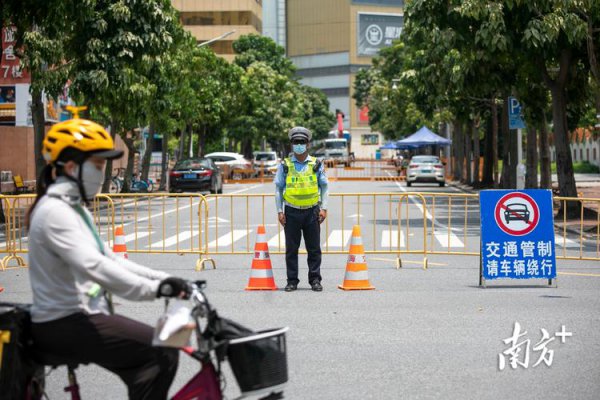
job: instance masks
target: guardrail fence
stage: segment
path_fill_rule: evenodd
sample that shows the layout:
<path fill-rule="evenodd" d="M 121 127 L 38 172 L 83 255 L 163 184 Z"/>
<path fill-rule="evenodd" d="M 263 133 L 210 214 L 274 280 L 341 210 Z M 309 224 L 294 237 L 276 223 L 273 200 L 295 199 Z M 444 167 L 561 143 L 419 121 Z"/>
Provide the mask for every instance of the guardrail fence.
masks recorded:
<path fill-rule="evenodd" d="M 285 254 L 285 236 L 282 226 L 278 223 L 273 194 L 234 194 L 216 195 L 151 193 L 153 194 L 102 194 L 97 196 L 91 208 L 100 234 L 110 247 L 113 243 L 115 226 L 123 226 L 128 253 L 163 254 L 197 254 L 196 270 L 201 270 L 209 262 L 215 267 L 214 255 L 253 254 L 257 227 L 264 224 L 270 252 L 274 254 Z M 423 268 L 428 268 L 428 255 L 480 255 L 479 198 L 476 194 L 421 193 L 402 192 L 398 193 L 335 193 L 330 195 L 328 216 L 321 228 L 322 253 L 327 254 L 346 254 L 353 224 L 361 225 L 365 254 L 386 254 L 394 256 L 397 268 L 402 266 L 402 255 L 423 255 Z M 554 197 L 555 231 L 555 254 L 558 259 L 600 261 L 600 199 Z M 0 269 L 26 267 L 24 256 L 28 251 L 28 238 L 25 223 L 26 211 L 35 199 L 35 195 L 0 196 L 5 219 L 0 225 Z M 574 207 L 580 210 L 576 219 L 566 212 Z"/>

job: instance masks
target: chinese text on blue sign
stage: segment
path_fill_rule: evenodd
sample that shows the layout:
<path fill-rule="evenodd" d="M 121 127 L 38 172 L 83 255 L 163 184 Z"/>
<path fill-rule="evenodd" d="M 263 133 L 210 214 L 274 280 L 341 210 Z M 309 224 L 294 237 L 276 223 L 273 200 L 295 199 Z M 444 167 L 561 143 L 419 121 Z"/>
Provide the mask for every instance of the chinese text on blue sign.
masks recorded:
<path fill-rule="evenodd" d="M 488 279 L 507 278 L 520 279 L 539 278 L 552 279 L 556 277 L 556 264 L 554 250 L 554 236 L 552 202 L 551 192 L 547 190 L 527 190 L 521 191 L 499 190 L 488 190 L 480 192 L 481 231 L 482 249 L 481 247 L 483 278 Z"/>

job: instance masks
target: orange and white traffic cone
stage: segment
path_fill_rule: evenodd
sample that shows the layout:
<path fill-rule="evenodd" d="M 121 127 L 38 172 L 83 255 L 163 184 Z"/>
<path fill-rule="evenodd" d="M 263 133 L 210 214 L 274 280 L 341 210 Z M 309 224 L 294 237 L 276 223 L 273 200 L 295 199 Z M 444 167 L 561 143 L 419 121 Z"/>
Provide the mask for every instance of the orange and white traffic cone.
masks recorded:
<path fill-rule="evenodd" d="M 115 229 L 115 233 L 113 251 L 117 255 L 124 257 L 122 258 L 128 259 L 127 250 L 126 246 L 125 241 L 124 231 L 122 226 L 120 226 Z"/>
<path fill-rule="evenodd" d="M 268 245 L 266 241 L 265 228 L 264 226 L 260 225 L 257 231 L 257 237 L 254 252 L 254 256 L 251 267 L 251 272 L 248 285 L 245 289 L 248 290 L 277 290 L 274 279 L 271 262 L 269 255 Z"/>
<path fill-rule="evenodd" d="M 375 289 L 369 282 L 367 265 L 364 250 L 364 246 L 362 242 L 361 234 L 359 225 L 355 225 L 353 228 L 349 252 L 346 268 L 345 276 L 343 284 L 338 286 L 340 289 L 347 290 L 370 290 Z"/>

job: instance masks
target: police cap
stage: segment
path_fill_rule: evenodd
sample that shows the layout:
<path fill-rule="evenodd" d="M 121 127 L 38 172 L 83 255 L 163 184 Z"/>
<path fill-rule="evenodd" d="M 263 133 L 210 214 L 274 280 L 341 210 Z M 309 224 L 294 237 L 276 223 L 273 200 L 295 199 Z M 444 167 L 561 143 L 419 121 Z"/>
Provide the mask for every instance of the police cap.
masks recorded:
<path fill-rule="evenodd" d="M 309 129 L 302 127 L 298 126 L 293 128 L 288 131 L 288 137 L 290 141 L 294 140 L 295 139 L 305 139 L 306 141 L 310 141 L 312 137 L 312 133 Z"/>

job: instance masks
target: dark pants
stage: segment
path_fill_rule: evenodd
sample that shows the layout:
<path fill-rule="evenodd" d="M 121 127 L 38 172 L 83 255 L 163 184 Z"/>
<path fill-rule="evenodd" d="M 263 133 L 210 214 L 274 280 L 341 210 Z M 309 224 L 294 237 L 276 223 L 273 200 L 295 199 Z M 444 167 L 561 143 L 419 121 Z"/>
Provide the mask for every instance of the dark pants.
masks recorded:
<path fill-rule="evenodd" d="M 93 363 L 117 374 L 125 383 L 128 389 L 129 399 L 150 399 L 163 400 L 167 398 L 169 388 L 176 373 L 178 361 L 178 349 L 151 346 L 153 331 L 152 327 L 119 315 L 108 315 L 100 314 L 88 316 L 82 313 L 78 313 L 54 321 L 31 324 L 35 348 L 44 354 L 48 354 L 65 362 L 82 364 Z"/>
<path fill-rule="evenodd" d="M 305 243 L 308 256 L 308 265 L 309 269 L 308 278 L 308 282 L 311 283 L 316 280 L 321 281 L 320 269 L 321 263 L 320 232 L 320 225 L 318 220 L 319 214 L 319 206 L 308 209 L 298 209 L 287 206 L 285 209 L 286 223 L 284 228 L 286 240 L 286 257 L 287 277 L 288 283 L 298 284 L 298 251 L 303 233 Z"/>

